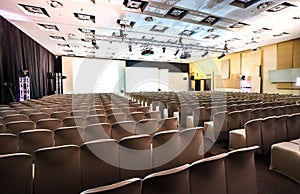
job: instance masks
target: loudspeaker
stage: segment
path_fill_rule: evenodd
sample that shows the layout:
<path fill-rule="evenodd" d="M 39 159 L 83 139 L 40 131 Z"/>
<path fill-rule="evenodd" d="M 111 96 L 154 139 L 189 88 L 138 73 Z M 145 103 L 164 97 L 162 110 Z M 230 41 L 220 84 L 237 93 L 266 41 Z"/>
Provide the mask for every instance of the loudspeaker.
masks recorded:
<path fill-rule="evenodd" d="M 62 57 L 60 56 L 56 56 L 54 62 L 54 72 L 61 73 L 62 73 Z"/>
<path fill-rule="evenodd" d="M 194 75 L 192 75 L 191 78 L 191 80 L 194 80 Z"/>

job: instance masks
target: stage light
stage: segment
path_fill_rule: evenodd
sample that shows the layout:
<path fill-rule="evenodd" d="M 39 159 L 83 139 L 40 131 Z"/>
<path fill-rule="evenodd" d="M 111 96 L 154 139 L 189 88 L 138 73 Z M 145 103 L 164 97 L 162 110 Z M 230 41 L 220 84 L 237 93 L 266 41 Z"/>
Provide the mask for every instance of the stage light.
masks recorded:
<path fill-rule="evenodd" d="M 179 50 L 178 47 L 174 54 L 176 56 L 179 52 Z"/>
<path fill-rule="evenodd" d="M 218 59 L 220 59 L 224 57 L 225 55 L 224 51 L 219 57 L 218 55 Z"/>
<path fill-rule="evenodd" d="M 132 52 L 132 45 L 129 45 L 128 48 L 129 48 L 129 52 Z"/>
<path fill-rule="evenodd" d="M 162 48 L 162 52 L 165 53 L 166 49 L 166 47 L 164 45 Z"/>
<path fill-rule="evenodd" d="M 210 53 L 207 51 L 206 51 L 200 56 L 203 57 L 204 57 Z"/>

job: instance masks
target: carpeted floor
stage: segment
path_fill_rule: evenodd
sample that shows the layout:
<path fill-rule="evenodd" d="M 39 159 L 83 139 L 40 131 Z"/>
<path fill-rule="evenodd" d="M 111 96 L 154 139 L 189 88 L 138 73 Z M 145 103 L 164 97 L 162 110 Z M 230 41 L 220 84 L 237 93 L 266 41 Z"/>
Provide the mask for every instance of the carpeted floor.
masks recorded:
<path fill-rule="evenodd" d="M 258 194 L 300 194 L 300 184 L 299 184 L 285 176 L 273 171 L 269 170 L 270 160 L 270 155 L 255 154 L 256 169 L 257 179 Z M 229 151 L 226 146 L 227 142 L 220 142 L 215 144 L 214 144 L 209 151 L 209 154 L 206 156 L 214 155 L 222 153 L 227 152 Z M 299 167 L 300 169 L 300 165 L 299 163 Z"/>

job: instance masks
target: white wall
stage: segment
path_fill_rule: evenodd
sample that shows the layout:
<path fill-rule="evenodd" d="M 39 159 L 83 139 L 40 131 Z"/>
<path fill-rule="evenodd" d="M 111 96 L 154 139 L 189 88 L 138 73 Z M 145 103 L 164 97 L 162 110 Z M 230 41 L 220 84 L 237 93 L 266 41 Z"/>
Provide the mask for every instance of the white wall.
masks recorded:
<path fill-rule="evenodd" d="M 162 91 L 169 91 L 169 70 L 167 69 L 160 69 L 159 72 L 159 84 L 158 88 Z"/>
<path fill-rule="evenodd" d="M 171 72 L 173 73 L 169 73 L 169 91 L 187 91 L 188 89 L 188 73 L 177 73 Z M 184 79 L 185 78 L 187 79 Z"/>

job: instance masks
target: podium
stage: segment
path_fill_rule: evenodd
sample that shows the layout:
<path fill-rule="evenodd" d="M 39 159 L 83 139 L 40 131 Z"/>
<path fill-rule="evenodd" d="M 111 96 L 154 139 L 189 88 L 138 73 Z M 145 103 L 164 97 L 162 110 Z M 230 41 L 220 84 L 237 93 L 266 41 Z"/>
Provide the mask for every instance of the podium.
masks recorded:
<path fill-rule="evenodd" d="M 28 76 L 20 76 L 19 79 L 19 101 L 24 101 L 30 99 L 30 77 Z"/>

